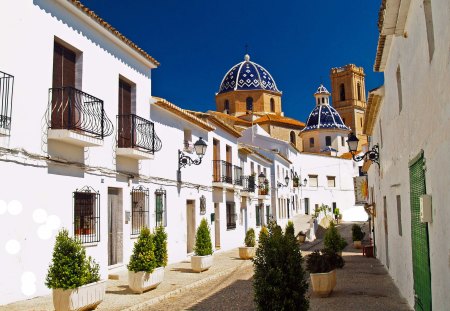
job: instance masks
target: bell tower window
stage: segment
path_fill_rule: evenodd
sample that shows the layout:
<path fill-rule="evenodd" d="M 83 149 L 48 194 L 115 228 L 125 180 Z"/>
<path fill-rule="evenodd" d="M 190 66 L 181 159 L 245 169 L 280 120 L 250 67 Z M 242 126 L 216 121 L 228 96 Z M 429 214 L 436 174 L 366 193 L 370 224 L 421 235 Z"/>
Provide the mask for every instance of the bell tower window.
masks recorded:
<path fill-rule="evenodd" d="M 360 102 L 361 98 L 361 84 L 359 83 L 357 83 L 357 98 Z"/>
<path fill-rule="evenodd" d="M 291 131 L 290 134 L 290 141 L 294 146 L 296 143 L 296 136 L 294 131 Z"/>
<path fill-rule="evenodd" d="M 227 98 L 224 103 L 224 112 L 228 114 L 229 112 L 229 101 Z"/>
<path fill-rule="evenodd" d="M 340 86 L 340 101 L 345 101 L 345 87 L 343 83 L 341 83 Z"/>
<path fill-rule="evenodd" d="M 270 101 L 270 110 L 271 112 L 275 112 L 275 102 L 273 98 L 271 98 Z"/>

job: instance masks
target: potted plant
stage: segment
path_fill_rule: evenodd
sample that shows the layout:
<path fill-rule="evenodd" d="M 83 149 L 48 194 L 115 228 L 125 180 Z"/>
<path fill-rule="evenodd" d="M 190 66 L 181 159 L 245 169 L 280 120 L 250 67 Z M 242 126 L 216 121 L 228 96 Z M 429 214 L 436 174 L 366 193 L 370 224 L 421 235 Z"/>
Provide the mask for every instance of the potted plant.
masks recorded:
<path fill-rule="evenodd" d="M 300 231 L 297 235 L 297 240 L 299 244 L 301 244 L 305 242 L 306 238 L 306 233 L 302 231 Z"/>
<path fill-rule="evenodd" d="M 200 272 L 204 271 L 208 269 L 212 266 L 213 262 L 213 258 L 212 253 L 213 253 L 209 227 L 207 222 L 205 218 L 203 218 L 200 223 L 199 227 L 197 229 L 194 250 L 195 255 L 191 257 L 191 267 L 194 272 Z"/>
<path fill-rule="evenodd" d="M 326 230 L 324 238 L 324 244 L 325 248 L 339 254 L 340 255 L 342 254 L 342 250 L 347 246 L 347 242 L 346 241 L 339 233 L 334 223 L 332 222 L 331 221 L 329 228 Z"/>
<path fill-rule="evenodd" d="M 330 250 L 325 249 L 321 251 L 317 250 L 307 256 L 306 263 L 306 267 L 310 274 L 311 283 L 313 292 L 321 297 L 326 297 L 330 295 L 334 288 L 337 282 L 336 277 L 336 268 L 341 268 L 344 266 L 344 262 L 341 256 Z"/>
<path fill-rule="evenodd" d="M 251 228 L 247 230 L 244 241 L 245 245 L 244 247 L 239 247 L 239 255 L 241 259 L 250 259 L 254 257 L 255 251 L 255 247 L 254 247 L 256 242 L 255 237 L 255 232 L 253 228 Z"/>
<path fill-rule="evenodd" d="M 151 234 L 149 228 L 145 227 L 142 228 L 137 241 L 135 242 L 130 260 L 127 266 L 128 270 L 128 280 L 129 288 L 135 293 L 142 293 L 147 290 L 155 288 L 161 283 L 164 277 L 164 267 L 158 267 L 158 264 L 155 253 L 157 252 L 155 249 L 155 236 Z"/>
<path fill-rule="evenodd" d="M 293 180 L 293 187 L 299 187 L 299 177 L 294 177 Z"/>
<path fill-rule="evenodd" d="M 352 235 L 353 245 L 355 249 L 360 249 L 362 248 L 362 244 L 361 243 L 365 235 L 365 232 L 363 232 L 361 226 L 357 224 L 353 224 L 352 229 Z"/>
<path fill-rule="evenodd" d="M 56 311 L 63 310 L 83 310 L 94 309 L 101 303 L 105 296 L 106 284 L 105 280 L 100 281 L 99 266 L 91 257 L 86 258 L 85 250 L 77 239 L 69 237 L 69 233 L 66 229 L 62 229 L 57 235 L 53 253 L 53 257 L 47 273 L 45 285 L 52 290 L 53 300 L 53 304 Z"/>
<path fill-rule="evenodd" d="M 74 223 L 74 232 L 76 236 L 78 236 L 82 234 L 82 231 L 80 219 L 79 217 L 76 217 Z"/>
<path fill-rule="evenodd" d="M 335 208 L 334 212 L 333 210 L 334 217 L 336 221 L 336 223 L 339 223 L 339 218 L 340 212 L 339 208 Z"/>

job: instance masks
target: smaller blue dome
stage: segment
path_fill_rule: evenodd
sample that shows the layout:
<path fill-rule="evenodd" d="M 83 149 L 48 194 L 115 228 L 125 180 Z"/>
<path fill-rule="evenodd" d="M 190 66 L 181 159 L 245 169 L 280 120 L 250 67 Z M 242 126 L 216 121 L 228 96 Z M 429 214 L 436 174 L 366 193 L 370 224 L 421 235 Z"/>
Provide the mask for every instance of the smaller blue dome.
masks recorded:
<path fill-rule="evenodd" d="M 338 112 L 331 106 L 327 104 L 320 104 L 315 107 L 312 111 L 309 116 L 305 127 L 302 132 L 313 130 L 322 129 L 337 129 L 351 131 L 343 122 Z"/>
<path fill-rule="evenodd" d="M 323 94 L 330 95 L 330 94 L 327 89 L 322 85 L 324 84 L 321 84 L 318 88 L 315 94 L 313 95 Z"/>
<path fill-rule="evenodd" d="M 277 88 L 276 84 L 269 72 L 260 65 L 250 61 L 250 57 L 247 53 L 243 62 L 237 64 L 230 69 L 225 75 L 221 83 L 218 94 L 231 91 L 242 90 L 264 90 L 281 93 Z"/>

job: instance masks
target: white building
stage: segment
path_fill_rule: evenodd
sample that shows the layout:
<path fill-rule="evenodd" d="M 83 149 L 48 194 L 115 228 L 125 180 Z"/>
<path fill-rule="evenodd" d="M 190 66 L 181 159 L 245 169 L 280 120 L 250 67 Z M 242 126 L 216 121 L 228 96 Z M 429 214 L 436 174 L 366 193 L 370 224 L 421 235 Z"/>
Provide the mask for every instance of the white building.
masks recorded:
<path fill-rule="evenodd" d="M 449 56 L 450 28 L 450 4 L 448 0 L 424 1 L 401 1 L 387 0 L 382 3 L 379 21 L 380 34 L 374 70 L 384 72 L 385 86 L 371 92 L 365 130 L 367 134 L 372 136 L 372 146 L 378 144 L 380 152 L 380 166 L 372 164 L 368 170 L 370 190 L 375 217 L 374 237 L 377 257 L 385 264 L 401 293 L 416 310 L 450 310 L 448 291 L 450 287 L 449 248 L 448 244 L 450 211 L 448 207 L 449 198 L 450 172 L 450 104 L 450 60 Z M 431 219 L 421 223 L 420 214 L 420 196 L 426 194 L 431 196 Z M 425 215 L 430 204 L 424 204 Z"/>

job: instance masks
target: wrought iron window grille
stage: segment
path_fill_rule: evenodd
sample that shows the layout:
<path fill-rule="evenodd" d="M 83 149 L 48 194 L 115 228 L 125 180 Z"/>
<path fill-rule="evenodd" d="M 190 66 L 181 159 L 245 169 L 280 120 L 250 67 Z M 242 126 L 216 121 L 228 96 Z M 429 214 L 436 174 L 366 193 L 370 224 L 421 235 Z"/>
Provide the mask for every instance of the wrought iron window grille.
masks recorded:
<path fill-rule="evenodd" d="M 236 227 L 236 223 L 237 215 L 235 211 L 235 203 L 233 202 L 227 202 L 226 205 L 226 209 L 227 225 L 227 229 L 235 229 Z"/>
<path fill-rule="evenodd" d="M 46 114 L 46 120 L 48 128 L 55 129 L 62 129 L 82 132 L 83 134 L 102 139 L 107 136 L 110 136 L 113 132 L 113 124 L 104 111 L 104 104 L 102 100 L 72 87 L 49 88 L 49 102 Z"/>
<path fill-rule="evenodd" d="M 73 225 L 75 238 L 79 239 L 82 244 L 91 243 L 100 241 L 100 194 L 91 187 L 89 185 L 73 192 L 73 209 L 74 221 Z"/>
<path fill-rule="evenodd" d="M 166 226 L 167 224 L 166 209 L 166 190 L 165 190 L 161 187 L 155 191 L 155 213 L 156 227 L 162 226 Z"/>
<path fill-rule="evenodd" d="M 8 74 L 4 72 L 0 71 L 0 129 L 6 130 L 8 136 L 11 129 L 12 100 L 13 100 L 14 76 Z"/>
<path fill-rule="evenodd" d="M 149 189 L 142 186 L 132 188 L 131 194 L 131 203 L 132 207 L 131 224 L 132 229 L 131 232 L 132 235 L 138 235 L 144 227 L 149 227 Z"/>

